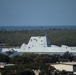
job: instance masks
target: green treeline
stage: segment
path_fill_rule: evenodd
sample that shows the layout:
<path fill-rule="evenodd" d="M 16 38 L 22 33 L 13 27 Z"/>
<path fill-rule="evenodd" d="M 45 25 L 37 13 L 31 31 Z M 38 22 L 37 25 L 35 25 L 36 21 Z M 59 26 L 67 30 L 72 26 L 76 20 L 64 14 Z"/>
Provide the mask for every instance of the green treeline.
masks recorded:
<path fill-rule="evenodd" d="M 76 56 L 73 56 L 71 53 L 67 52 L 62 55 L 60 55 L 54 54 L 55 55 L 41 54 L 27 53 L 25 53 L 20 56 L 15 56 L 11 58 L 12 57 L 9 57 L 6 55 L 0 53 L 0 61 L 4 60 L 2 61 L 12 64 L 16 64 L 13 66 L 7 66 L 3 68 L 0 68 L 0 70 L 2 74 L 3 75 L 35 75 L 33 71 L 34 70 L 38 70 L 39 69 L 40 70 L 40 74 L 38 75 L 68 75 L 66 71 L 63 70 L 63 71 L 56 70 L 55 68 L 50 65 L 57 62 L 65 62 L 72 61 L 76 61 Z"/>
<path fill-rule="evenodd" d="M 31 36 L 43 36 L 47 35 L 49 40 L 51 43 L 52 44 L 59 45 L 59 46 L 63 44 L 70 46 L 76 46 L 76 30 L 58 30 L 54 29 L 56 30 L 52 30 L 48 29 L 50 30 L 19 30 L 21 31 L 17 30 L 14 31 L 10 30 L 11 31 L 4 30 L 0 30 L 0 45 L 13 46 L 19 46 L 23 43 L 26 43 L 27 44 Z"/>

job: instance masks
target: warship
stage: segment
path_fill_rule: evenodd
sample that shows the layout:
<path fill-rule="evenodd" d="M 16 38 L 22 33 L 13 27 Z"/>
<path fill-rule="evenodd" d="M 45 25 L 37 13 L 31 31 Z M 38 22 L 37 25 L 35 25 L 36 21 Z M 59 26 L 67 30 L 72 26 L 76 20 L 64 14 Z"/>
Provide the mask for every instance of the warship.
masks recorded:
<path fill-rule="evenodd" d="M 67 51 L 72 53 L 76 53 L 76 47 L 72 47 L 65 45 L 58 46 L 56 45 L 51 45 L 48 40 L 47 37 L 48 36 L 32 36 L 29 41 L 28 44 L 23 43 L 21 46 L 22 47 L 16 48 L 2 48 L 2 52 L 6 52 L 10 51 L 14 52 L 12 51 L 21 52 L 36 52 L 36 53 L 38 52 L 43 53 L 41 52 L 47 53 L 45 52 L 58 53 L 63 52 L 61 53 L 67 52 Z"/>

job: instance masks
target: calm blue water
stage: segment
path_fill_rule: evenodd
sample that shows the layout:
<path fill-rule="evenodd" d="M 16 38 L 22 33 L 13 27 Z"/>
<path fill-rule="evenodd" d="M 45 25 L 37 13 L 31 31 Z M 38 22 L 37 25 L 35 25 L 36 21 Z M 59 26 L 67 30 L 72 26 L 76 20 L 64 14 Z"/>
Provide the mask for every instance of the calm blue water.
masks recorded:
<path fill-rule="evenodd" d="M 76 29 L 76 26 L 0 26 L 0 30 L 37 30 L 42 29 L 40 30 L 44 29 L 42 30 L 47 29 Z"/>

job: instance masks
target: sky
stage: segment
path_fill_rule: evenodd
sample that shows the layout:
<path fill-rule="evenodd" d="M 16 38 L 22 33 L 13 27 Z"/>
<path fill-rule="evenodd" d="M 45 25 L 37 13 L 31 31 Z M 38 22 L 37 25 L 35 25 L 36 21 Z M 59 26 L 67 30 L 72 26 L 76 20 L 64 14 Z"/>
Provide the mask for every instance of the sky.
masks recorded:
<path fill-rule="evenodd" d="M 41 26 L 39 25 L 44 26 L 48 25 L 46 26 L 57 25 L 55 26 L 60 25 L 75 25 L 76 27 L 76 0 L 0 0 L 0 26 Z"/>

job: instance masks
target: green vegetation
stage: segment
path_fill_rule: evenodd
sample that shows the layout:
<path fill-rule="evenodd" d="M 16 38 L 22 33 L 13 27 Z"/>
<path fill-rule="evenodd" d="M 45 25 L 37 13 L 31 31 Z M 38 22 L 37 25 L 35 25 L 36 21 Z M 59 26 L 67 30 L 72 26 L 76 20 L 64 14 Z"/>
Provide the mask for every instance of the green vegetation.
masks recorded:
<path fill-rule="evenodd" d="M 0 62 L 5 62 L 9 63 L 11 59 L 11 58 L 4 54 L 0 53 Z"/>
<path fill-rule="evenodd" d="M 31 36 L 43 36 L 47 34 L 48 37 L 50 42 L 53 44 L 59 45 L 59 46 L 63 44 L 70 46 L 76 46 L 76 37 L 75 39 L 76 35 L 76 30 L 58 30 L 54 29 L 56 30 L 24 30 L 18 31 L 20 30 L 15 31 L 17 30 L 14 31 L 10 30 L 11 31 L 1 30 L 0 31 L 0 45 L 13 46 L 19 46 L 23 43 L 28 43 L 29 40 Z"/>
<path fill-rule="evenodd" d="M 15 56 L 11 58 L 6 55 L 0 53 L 0 58 L 1 56 L 0 60 L 6 60 L 3 62 L 7 62 L 11 64 L 16 64 L 13 66 L 6 66 L 5 68 L 1 69 L 0 70 L 2 74 L 3 75 L 34 75 L 33 69 L 34 70 L 38 70 L 39 68 L 40 72 L 39 75 L 67 75 L 67 72 L 65 71 L 61 71 L 57 70 L 48 63 L 52 63 L 61 62 L 63 61 L 65 62 L 72 61 L 76 61 L 76 56 L 73 56 L 71 53 L 68 52 L 64 53 L 61 57 L 61 55 L 54 54 L 54 55 L 40 54 L 29 53 L 25 53 L 20 56 Z"/>

